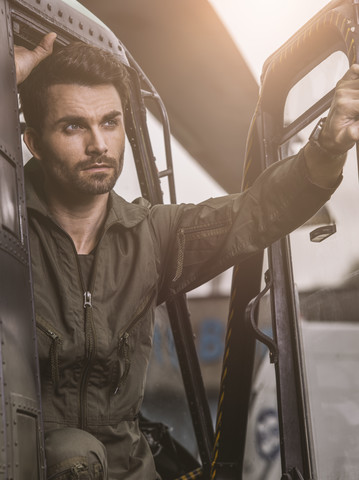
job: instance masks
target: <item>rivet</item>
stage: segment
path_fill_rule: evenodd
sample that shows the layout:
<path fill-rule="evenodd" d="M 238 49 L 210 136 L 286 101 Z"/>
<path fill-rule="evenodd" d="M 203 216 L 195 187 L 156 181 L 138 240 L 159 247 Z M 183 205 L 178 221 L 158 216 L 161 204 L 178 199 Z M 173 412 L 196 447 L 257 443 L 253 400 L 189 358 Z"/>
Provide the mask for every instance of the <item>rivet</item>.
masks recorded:
<path fill-rule="evenodd" d="M 99 40 L 102 42 L 104 39 L 102 35 L 99 35 Z"/>
<path fill-rule="evenodd" d="M 92 37 L 94 33 L 92 29 L 89 29 L 89 33 Z"/>
<path fill-rule="evenodd" d="M 110 40 L 108 43 L 111 48 L 113 47 L 113 44 Z"/>
<path fill-rule="evenodd" d="M 63 13 L 60 9 L 58 12 L 58 16 L 61 17 L 63 16 Z"/>
<path fill-rule="evenodd" d="M 70 15 L 69 18 L 69 23 L 73 24 L 71 23 L 73 23 L 73 19 Z"/>
<path fill-rule="evenodd" d="M 52 9 L 52 8 L 51 4 L 48 3 L 47 6 L 47 8 L 50 12 Z"/>
<path fill-rule="evenodd" d="M 83 29 L 83 25 L 80 21 L 79 26 L 79 27 L 82 31 Z"/>

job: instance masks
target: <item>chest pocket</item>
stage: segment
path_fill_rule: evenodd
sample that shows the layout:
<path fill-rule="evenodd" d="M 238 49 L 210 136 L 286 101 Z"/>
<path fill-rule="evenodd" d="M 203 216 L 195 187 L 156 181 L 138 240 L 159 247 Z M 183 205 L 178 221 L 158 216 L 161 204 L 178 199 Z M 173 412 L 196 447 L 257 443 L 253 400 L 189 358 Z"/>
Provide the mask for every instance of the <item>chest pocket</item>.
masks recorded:
<path fill-rule="evenodd" d="M 115 396 L 125 384 L 131 368 L 131 357 L 135 349 L 138 349 L 137 354 L 140 358 L 140 353 L 143 348 L 146 350 L 151 348 L 152 328 L 152 324 L 147 327 L 151 330 L 151 334 L 147 332 L 146 328 L 141 328 L 141 326 L 146 319 L 146 315 L 149 311 L 156 295 L 156 290 L 153 288 L 144 298 L 128 325 L 126 329 L 119 334 L 118 340 L 117 355 L 118 358 L 117 379 L 114 391 Z"/>
<path fill-rule="evenodd" d="M 41 373 L 46 373 L 48 377 L 49 375 L 55 388 L 57 387 L 59 379 L 59 362 L 58 358 L 60 349 L 63 342 L 61 335 L 45 320 L 40 316 L 36 314 L 37 339 Z"/>

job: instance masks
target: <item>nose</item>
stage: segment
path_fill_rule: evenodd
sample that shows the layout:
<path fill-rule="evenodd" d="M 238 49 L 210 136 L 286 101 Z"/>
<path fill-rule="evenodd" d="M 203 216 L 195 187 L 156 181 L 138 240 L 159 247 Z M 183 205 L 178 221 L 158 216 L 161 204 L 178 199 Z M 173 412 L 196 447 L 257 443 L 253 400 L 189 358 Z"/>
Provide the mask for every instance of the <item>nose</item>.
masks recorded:
<path fill-rule="evenodd" d="M 108 148 L 105 136 L 101 129 L 97 128 L 94 128 L 89 131 L 89 135 L 87 144 L 86 153 L 91 156 L 96 155 L 101 155 L 107 152 Z"/>

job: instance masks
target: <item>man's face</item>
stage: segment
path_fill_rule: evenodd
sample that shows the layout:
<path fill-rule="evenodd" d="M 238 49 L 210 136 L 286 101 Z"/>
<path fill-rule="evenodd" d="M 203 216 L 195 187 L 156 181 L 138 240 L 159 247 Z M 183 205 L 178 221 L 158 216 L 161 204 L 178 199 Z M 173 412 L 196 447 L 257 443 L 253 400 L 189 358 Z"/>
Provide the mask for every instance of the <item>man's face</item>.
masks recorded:
<path fill-rule="evenodd" d="M 38 156 L 45 174 L 45 180 L 47 184 L 47 191 L 53 187 L 65 195 L 72 194 L 94 195 L 106 193 L 112 189 L 122 170 L 125 138 L 123 111 L 120 96 L 113 85 L 82 86 L 75 84 L 61 84 L 51 86 L 48 91 L 47 102 L 48 109 L 39 141 Z"/>

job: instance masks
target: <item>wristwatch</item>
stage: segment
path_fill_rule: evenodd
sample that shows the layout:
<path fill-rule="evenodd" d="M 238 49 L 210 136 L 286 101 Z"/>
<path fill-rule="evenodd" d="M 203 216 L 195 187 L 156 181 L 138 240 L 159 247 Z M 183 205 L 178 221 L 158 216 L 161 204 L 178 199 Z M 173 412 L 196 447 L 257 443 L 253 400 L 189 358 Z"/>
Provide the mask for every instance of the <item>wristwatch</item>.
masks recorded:
<path fill-rule="evenodd" d="M 315 147 L 320 153 L 324 154 L 330 158 L 336 158 L 342 155 L 342 153 L 336 152 L 331 151 L 322 146 L 320 142 L 320 136 L 323 130 L 325 122 L 327 118 L 328 117 L 322 117 L 318 122 L 310 135 L 308 140 L 311 146 Z"/>

